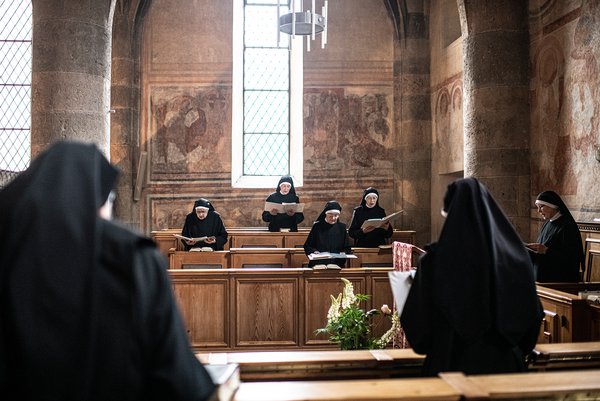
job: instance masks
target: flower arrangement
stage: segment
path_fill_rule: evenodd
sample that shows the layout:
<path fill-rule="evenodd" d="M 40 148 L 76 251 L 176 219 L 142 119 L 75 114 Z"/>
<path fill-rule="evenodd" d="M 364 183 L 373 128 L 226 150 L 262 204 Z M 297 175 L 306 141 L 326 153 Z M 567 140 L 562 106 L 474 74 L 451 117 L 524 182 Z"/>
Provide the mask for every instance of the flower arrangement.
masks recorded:
<path fill-rule="evenodd" d="M 326 327 L 315 330 L 316 334 L 329 334 L 331 342 L 339 343 L 342 350 L 359 349 L 383 349 L 393 339 L 394 335 L 401 325 L 397 313 L 393 313 L 388 306 L 384 304 L 380 311 L 373 309 L 366 311 L 359 307 L 360 303 L 369 299 L 369 295 L 361 294 L 354 294 L 353 284 L 345 278 L 341 278 L 344 284 L 343 292 L 336 297 L 331 295 L 332 304 L 327 313 L 327 323 Z M 383 335 L 379 338 L 372 336 L 372 318 L 380 313 L 390 317 L 392 322 L 392 327 Z"/>

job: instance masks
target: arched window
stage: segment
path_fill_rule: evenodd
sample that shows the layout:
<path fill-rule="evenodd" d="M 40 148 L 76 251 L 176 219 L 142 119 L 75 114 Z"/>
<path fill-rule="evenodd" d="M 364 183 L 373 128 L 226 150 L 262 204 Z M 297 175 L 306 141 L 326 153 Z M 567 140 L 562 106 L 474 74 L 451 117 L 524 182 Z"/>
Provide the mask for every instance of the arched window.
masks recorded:
<path fill-rule="evenodd" d="M 31 138 L 30 134 L 31 122 L 31 88 L 32 66 L 32 6 L 31 1 L 0 1 L 0 170 L 15 172 L 24 170 L 29 166 L 30 160 Z"/>
<path fill-rule="evenodd" d="M 303 143 L 302 138 L 302 38 L 296 38 L 290 47 L 290 35 L 281 34 L 278 41 L 278 0 L 234 0 L 233 27 L 233 48 L 232 163 L 232 187 L 272 187 L 282 175 L 292 175 L 297 186 L 302 186 Z M 280 13 L 289 12 L 289 1 L 282 0 Z"/>

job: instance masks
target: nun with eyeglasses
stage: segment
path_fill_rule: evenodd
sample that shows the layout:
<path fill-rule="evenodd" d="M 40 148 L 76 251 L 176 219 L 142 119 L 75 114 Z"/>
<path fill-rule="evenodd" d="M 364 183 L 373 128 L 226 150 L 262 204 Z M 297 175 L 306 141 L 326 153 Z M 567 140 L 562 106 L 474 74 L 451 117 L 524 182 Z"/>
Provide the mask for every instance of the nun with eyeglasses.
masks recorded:
<path fill-rule="evenodd" d="M 191 240 L 182 240 L 187 251 L 193 248 L 197 248 L 208 247 L 214 250 L 223 250 L 224 246 L 228 239 L 228 234 L 220 216 L 215 210 L 211 202 L 203 197 L 194 202 L 193 211 L 187 215 L 181 235 L 193 239 Z M 206 237 L 203 241 L 195 239 Z"/>

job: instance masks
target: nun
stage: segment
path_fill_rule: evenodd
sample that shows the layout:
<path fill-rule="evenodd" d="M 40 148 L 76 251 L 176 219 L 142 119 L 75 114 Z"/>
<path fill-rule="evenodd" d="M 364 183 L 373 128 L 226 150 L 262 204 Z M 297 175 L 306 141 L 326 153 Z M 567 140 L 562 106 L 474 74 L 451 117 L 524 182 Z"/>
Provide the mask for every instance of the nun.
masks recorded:
<path fill-rule="evenodd" d="M 187 251 L 193 248 L 209 247 L 215 250 L 223 250 L 224 246 L 228 239 L 228 234 L 220 216 L 215 210 L 211 202 L 204 198 L 199 198 L 194 204 L 192 212 L 187 215 L 181 235 L 190 238 L 198 238 L 207 237 L 203 241 L 189 240 L 182 240 Z"/>
<path fill-rule="evenodd" d="M 427 245 L 425 254 L 421 258 L 401 316 L 401 323 L 410 344 L 415 352 L 426 355 L 423 368 L 423 376 L 435 376 L 440 372 L 459 371 L 468 374 L 489 374 L 527 371 L 525 359 L 535 346 L 543 316 L 543 311 L 536 292 L 532 262 L 524 245 L 510 222 L 486 188 L 474 178 L 464 178 L 450 184 L 445 195 L 442 213 L 446 218 L 437 242 Z"/>
<path fill-rule="evenodd" d="M 393 227 L 389 222 L 385 223 L 382 227 L 376 228 L 372 226 L 362 228 L 362 224 L 369 219 L 378 219 L 386 217 L 386 212 L 379 204 L 379 193 L 375 188 L 370 187 L 364 190 L 360 205 L 354 209 L 353 216 L 349 230 L 349 236 L 355 240 L 354 245 L 358 247 L 377 247 L 386 243 L 393 233 Z"/>
<path fill-rule="evenodd" d="M 110 219 L 111 195 L 118 173 L 95 145 L 76 142 L 58 141 L 39 155 L 30 166 L 0 192 L 0 331 L 0 395 L 23 400 L 208 400 L 216 388 L 209 375 L 192 352 L 187 333 L 173 294 L 165 260 L 151 240 Z"/>
<path fill-rule="evenodd" d="M 535 203 L 538 212 L 542 217 L 544 221 L 536 242 L 527 244 L 527 247 L 533 251 L 533 259 L 538 282 L 580 282 L 580 269 L 583 259 L 583 247 L 580 232 L 576 222 L 565 204 L 558 194 L 552 191 L 544 191 L 538 195 Z"/>
<path fill-rule="evenodd" d="M 304 249 L 307 256 L 311 254 L 317 254 L 322 252 L 335 253 L 342 253 L 351 254 L 351 246 L 345 223 L 340 223 L 339 219 L 342 207 L 336 200 L 328 201 L 323 210 L 313 225 L 308 235 L 304 245 Z M 347 259 L 342 258 L 311 260 L 308 267 L 313 267 L 318 264 L 332 264 L 341 267 L 345 267 Z"/>
<path fill-rule="evenodd" d="M 301 212 L 295 212 L 291 209 L 285 213 L 279 213 L 277 209 L 263 211 L 262 216 L 262 220 L 268 223 L 268 230 L 272 232 L 278 232 L 282 229 L 289 229 L 289 231 L 294 232 L 298 231 L 298 224 L 304 220 L 304 214 Z M 275 192 L 272 193 L 267 197 L 266 202 L 277 203 L 281 204 L 286 203 L 300 203 L 299 197 L 297 196 L 293 182 L 292 176 L 283 176 L 279 181 Z"/>

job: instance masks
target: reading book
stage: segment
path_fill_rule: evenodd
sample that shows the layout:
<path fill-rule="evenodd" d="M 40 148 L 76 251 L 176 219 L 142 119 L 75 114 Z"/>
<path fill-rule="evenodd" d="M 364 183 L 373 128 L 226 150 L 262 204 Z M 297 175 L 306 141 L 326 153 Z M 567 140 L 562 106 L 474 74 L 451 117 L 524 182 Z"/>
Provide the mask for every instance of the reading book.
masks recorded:
<path fill-rule="evenodd" d="M 321 252 L 319 253 L 312 253 L 308 255 L 308 259 L 311 260 L 336 259 L 346 259 L 357 258 L 357 256 L 353 254 L 339 253 Z"/>
<path fill-rule="evenodd" d="M 212 252 L 214 251 L 213 248 L 209 247 L 193 247 L 188 251 L 193 252 Z"/>
<path fill-rule="evenodd" d="M 313 265 L 313 269 L 321 270 L 322 269 L 332 269 L 341 270 L 341 267 L 335 264 L 318 264 L 314 266 Z"/>
<path fill-rule="evenodd" d="M 379 228 L 389 221 L 393 218 L 399 215 L 405 211 L 401 210 L 382 218 L 371 219 L 365 220 L 361 226 L 361 230 L 369 227 Z"/>
<path fill-rule="evenodd" d="M 288 210 L 292 210 L 296 213 L 300 213 L 303 212 L 304 204 L 302 203 L 283 203 L 265 202 L 264 211 L 270 211 L 273 209 L 277 209 L 278 213 L 287 213 Z"/>
<path fill-rule="evenodd" d="M 208 238 L 207 236 L 199 237 L 188 237 L 178 234 L 173 234 L 176 238 L 188 241 L 194 241 L 199 242 L 204 241 Z"/>

